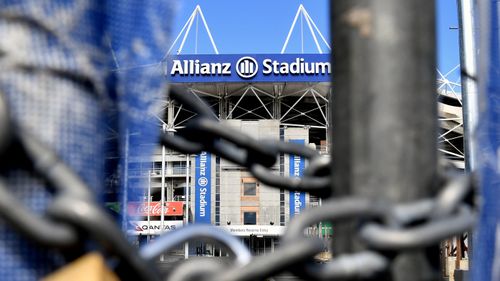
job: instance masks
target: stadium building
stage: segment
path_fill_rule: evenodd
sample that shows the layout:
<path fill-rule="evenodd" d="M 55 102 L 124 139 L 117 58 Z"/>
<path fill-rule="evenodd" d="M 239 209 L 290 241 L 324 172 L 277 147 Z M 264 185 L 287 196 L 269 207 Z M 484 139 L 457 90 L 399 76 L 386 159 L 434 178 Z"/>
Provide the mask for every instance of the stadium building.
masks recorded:
<path fill-rule="evenodd" d="M 218 51 L 200 7 L 195 9 L 169 51 L 176 50 L 175 55 L 170 55 L 163 65 L 165 75 L 174 84 L 182 85 L 187 91 L 208 103 L 218 119 L 227 126 L 260 140 L 269 139 L 302 143 L 315 149 L 324 157 L 329 157 L 330 102 L 333 94 L 330 79 L 332 70 L 328 44 L 305 8 L 300 5 L 280 54 L 259 54 L 221 55 Z M 266 186 L 254 178 L 247 170 L 213 154 L 187 155 L 158 146 L 152 159 L 129 158 L 127 175 L 129 188 L 141 189 L 144 194 L 144 202 L 129 202 L 127 208 L 128 215 L 138 218 L 130 223 L 128 233 L 141 243 L 145 243 L 163 232 L 175 229 L 187 223 L 208 223 L 224 229 L 239 237 L 257 255 L 271 252 L 280 245 L 279 238 L 292 218 L 306 208 L 312 208 L 321 204 L 320 199 L 303 192 L 291 192 Z M 440 150 L 454 165 L 463 168 L 463 135 L 459 84 L 451 83 L 444 74 L 438 81 L 439 107 L 442 131 L 439 137 Z M 165 114 L 158 117 L 160 129 L 172 134 L 180 131 L 194 114 L 172 100 L 161 100 Z M 214 55 L 181 54 L 194 20 L 202 20 L 214 49 Z M 310 31 L 318 50 L 318 54 L 286 54 L 286 47 L 299 19 Z M 300 176 L 307 163 L 304 158 L 281 154 L 272 171 L 281 176 Z M 199 241 L 189 244 L 189 255 L 226 256 L 225 251 L 216 245 Z M 331 225 L 325 222 L 309 228 L 309 234 L 331 239 L 333 232 Z M 180 255 L 185 253 L 183 248 L 176 251 Z"/>

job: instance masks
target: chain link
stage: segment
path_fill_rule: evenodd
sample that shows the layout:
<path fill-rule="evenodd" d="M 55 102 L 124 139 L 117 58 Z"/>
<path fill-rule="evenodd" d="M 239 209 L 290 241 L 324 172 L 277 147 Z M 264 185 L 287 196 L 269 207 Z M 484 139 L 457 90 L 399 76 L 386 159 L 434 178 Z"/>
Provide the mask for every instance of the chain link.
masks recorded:
<path fill-rule="evenodd" d="M 33 169 L 54 187 L 56 195 L 43 220 L 31 223 L 29 211 L 23 209 L 16 218 L 5 209 L 17 202 L 0 181 L 0 214 L 17 229 L 28 237 L 46 246 L 59 248 L 78 245 L 89 239 L 97 242 L 111 259 L 117 260 L 114 267 L 123 280 L 162 280 L 163 278 L 153 265 L 153 260 L 164 252 L 189 240 L 201 238 L 214 241 L 227 247 L 235 260 L 231 263 L 202 259 L 194 259 L 184 263 L 169 272 L 168 279 L 178 281 L 201 280 L 213 281 L 217 280 L 228 281 L 263 280 L 287 270 L 306 280 L 337 280 L 370 278 L 388 269 L 395 254 L 411 249 L 426 247 L 437 243 L 444 238 L 466 231 L 474 225 L 475 217 L 471 207 L 465 203 L 467 195 L 471 192 L 473 182 L 469 176 L 446 176 L 441 180 L 443 187 L 436 197 L 400 204 L 368 198 L 351 197 L 331 198 L 331 184 L 330 159 L 320 156 L 316 151 L 301 145 L 270 140 L 263 141 L 254 139 L 219 123 L 210 110 L 200 99 L 178 88 L 173 88 L 169 96 L 197 114 L 178 135 L 162 134 L 161 141 L 164 145 L 184 153 L 196 153 L 208 151 L 246 168 L 261 182 L 272 187 L 303 191 L 326 198 L 321 206 L 306 210 L 291 221 L 282 239 L 282 246 L 274 252 L 267 255 L 252 258 L 250 252 L 233 236 L 212 226 L 204 225 L 188 226 L 165 234 L 154 243 L 149 244 L 138 251 L 128 243 L 120 228 L 115 225 L 112 218 L 97 204 L 89 189 L 68 166 L 63 163 L 53 152 L 30 135 L 18 130 L 12 141 L 6 141 L 12 129 L 10 123 L 0 124 L 0 148 L 17 144 L 29 160 Z M 304 230 L 321 221 L 328 221 L 336 224 L 351 223 L 359 225 L 357 236 L 367 246 L 367 250 L 337 256 L 327 263 L 314 262 L 313 257 L 328 247 L 323 240 L 304 236 Z M 281 153 L 302 156 L 310 162 L 302 178 L 280 177 L 275 170 L 276 160 Z M 7 113 L 0 99 L 0 115 Z M 49 228 L 53 229 L 53 237 L 48 237 Z"/>
<path fill-rule="evenodd" d="M 231 128 L 223 125 L 215 119 L 208 106 L 192 94 L 179 87 L 171 86 L 170 97 L 196 113 L 197 115 L 186 124 L 186 128 L 179 132 L 178 136 L 171 135 L 164 133 L 161 138 L 162 144 L 170 148 L 183 153 L 195 154 L 204 151 L 211 152 L 240 166 L 245 167 L 261 182 L 267 185 L 288 190 L 309 192 L 311 194 L 327 198 L 331 193 L 331 182 L 329 170 L 329 161 L 325 161 L 315 150 L 300 144 L 270 140 L 257 140 Z M 281 153 L 303 157 L 312 164 L 304 171 L 304 176 L 300 178 L 279 176 L 272 168 Z"/>
<path fill-rule="evenodd" d="M 287 269 L 305 280 L 331 280 L 369 278 L 388 269 L 394 256 L 386 253 L 396 253 L 411 249 L 428 247 L 448 237 L 468 230 L 474 225 L 475 216 L 469 205 L 464 202 L 467 194 L 472 190 L 471 176 L 455 175 L 437 179 L 445 185 L 436 197 L 401 204 L 394 204 L 385 200 L 374 200 L 370 198 L 345 197 L 324 200 L 322 206 L 305 211 L 292 220 L 282 238 L 282 248 L 271 254 L 261 257 L 257 257 L 244 267 L 227 268 L 219 273 L 208 274 L 207 280 L 261 280 Z M 186 153 L 198 153 L 205 150 L 247 168 L 259 181 L 272 187 L 298 191 L 304 191 L 326 198 L 331 196 L 331 180 L 330 159 L 320 156 L 317 152 L 302 145 L 269 140 L 259 141 L 234 130 L 217 121 L 200 99 L 178 87 L 173 87 L 169 96 L 197 113 L 197 116 L 188 122 L 185 129 L 176 136 L 164 134 L 161 142 L 168 147 Z M 367 245 L 368 250 L 355 253 L 339 255 L 327 263 L 319 264 L 311 258 L 326 247 L 321 239 L 304 237 L 305 228 L 322 221 L 328 221 L 334 223 L 359 223 L 358 238 Z M 281 177 L 272 168 L 281 153 L 300 156 L 310 161 L 303 178 Z M 292 251 L 301 247 L 305 248 L 296 252 Z M 196 280 L 188 278 L 184 280 Z"/>

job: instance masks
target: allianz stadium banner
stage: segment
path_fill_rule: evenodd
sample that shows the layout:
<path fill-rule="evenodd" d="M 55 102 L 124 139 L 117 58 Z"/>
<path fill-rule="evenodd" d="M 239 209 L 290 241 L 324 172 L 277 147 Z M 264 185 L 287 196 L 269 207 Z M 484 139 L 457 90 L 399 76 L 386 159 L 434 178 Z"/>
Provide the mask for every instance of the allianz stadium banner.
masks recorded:
<path fill-rule="evenodd" d="M 332 69 L 329 54 L 273 54 L 239 55 L 234 54 L 230 55 L 180 55 L 167 57 L 162 66 L 165 75 L 170 82 L 175 83 L 203 83 L 226 82 L 329 82 Z"/>
<path fill-rule="evenodd" d="M 211 154 L 206 152 L 202 152 L 195 157 L 195 223 L 204 223 L 211 224 Z"/>
<path fill-rule="evenodd" d="M 305 192 L 294 191 L 290 191 L 289 205 L 290 207 L 290 219 L 294 216 L 299 214 L 305 207 L 306 203 L 305 196 Z M 289 155 L 289 177 L 302 177 L 305 166 L 305 161 L 304 157 L 296 155 Z M 288 141 L 290 142 L 302 144 L 305 144 L 305 140 L 301 139 L 292 139 Z"/>

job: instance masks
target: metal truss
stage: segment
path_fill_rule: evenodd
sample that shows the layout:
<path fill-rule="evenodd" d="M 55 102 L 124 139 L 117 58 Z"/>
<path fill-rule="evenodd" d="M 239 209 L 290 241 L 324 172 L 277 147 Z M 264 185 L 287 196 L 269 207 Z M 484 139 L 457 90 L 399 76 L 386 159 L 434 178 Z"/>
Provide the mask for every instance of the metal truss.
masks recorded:
<path fill-rule="evenodd" d="M 254 84 L 244 83 L 232 83 L 222 84 L 213 83 L 209 84 L 195 84 L 187 85 L 188 92 L 208 103 L 219 120 L 277 120 L 282 127 L 302 127 L 309 128 L 313 135 L 312 139 L 316 141 L 325 140 L 327 136 L 326 132 L 330 124 L 329 115 L 329 101 L 331 89 L 329 83 L 259 83 Z M 174 103 L 164 102 L 164 109 L 171 113 L 165 113 L 162 119 L 166 126 L 175 130 L 182 129 L 186 122 L 196 115 L 182 106 Z"/>
<path fill-rule="evenodd" d="M 290 38 L 296 26 L 298 20 L 300 16 L 301 53 L 304 53 L 304 20 L 306 23 L 308 28 L 313 39 L 318 52 L 322 55 L 323 51 L 319 42 L 317 36 L 319 36 L 328 49 L 328 52 L 331 51 L 330 45 L 321 32 L 307 11 L 301 3 L 298 9 L 283 46 L 281 52 L 281 54 L 285 53 L 286 49 L 288 46 Z"/>
<path fill-rule="evenodd" d="M 213 50 L 216 54 L 220 54 L 219 53 L 218 49 L 215 43 L 209 27 L 202 11 L 200 5 L 197 5 L 188 19 L 181 30 L 171 46 L 165 55 L 170 55 L 173 48 L 177 45 L 178 41 L 182 35 L 182 39 L 178 49 L 176 50 L 176 54 L 180 54 L 182 51 L 186 42 L 188 36 L 194 23 L 195 23 L 195 54 L 199 53 L 198 52 L 198 44 L 199 22 L 200 17 L 211 43 Z"/>
<path fill-rule="evenodd" d="M 462 169 L 465 167 L 464 162 L 465 158 L 464 149 L 464 131 L 462 109 L 462 99 L 460 77 L 460 65 L 458 65 L 444 74 L 438 70 L 437 89 L 439 101 L 439 119 L 441 131 L 438 137 L 439 147 L 440 152 L 457 167 Z M 457 79 L 454 81 L 450 80 L 452 79 Z"/>

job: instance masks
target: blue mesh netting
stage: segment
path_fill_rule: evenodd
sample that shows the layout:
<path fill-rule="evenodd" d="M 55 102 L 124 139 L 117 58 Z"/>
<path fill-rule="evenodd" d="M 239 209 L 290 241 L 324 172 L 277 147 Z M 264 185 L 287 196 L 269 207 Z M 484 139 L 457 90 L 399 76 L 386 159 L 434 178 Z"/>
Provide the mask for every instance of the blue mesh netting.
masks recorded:
<path fill-rule="evenodd" d="M 481 183 L 480 190 L 481 206 L 478 229 L 474 236 L 472 263 L 473 280 L 482 281 L 500 281 L 500 164 L 499 159 L 500 153 L 500 39 L 499 35 L 500 27 L 500 16 L 498 8 L 498 0 L 489 0 L 487 1 L 478 1 L 478 7 L 481 11 L 481 15 L 478 19 L 480 26 L 480 35 L 482 44 L 480 50 L 479 79 L 481 87 L 480 102 L 480 120 L 477 137 L 478 141 L 477 153 Z"/>
<path fill-rule="evenodd" d="M 161 74 L 159 63 L 168 47 L 170 22 L 176 1 L 132 1 L 66 0 L 50 1 L 28 0 L 0 0 L 0 89 L 6 96 L 14 123 L 30 131 L 52 147 L 63 160 L 76 171 L 93 190 L 102 195 L 111 188 L 121 192 L 123 201 L 137 194 L 125 191 L 124 181 L 104 181 L 112 175 L 118 178 L 122 177 L 126 151 L 133 151 L 135 155 L 148 155 L 152 151 L 140 143 L 155 143 L 158 129 L 150 114 L 159 110 L 157 101 L 165 92 L 165 82 Z M 36 280 L 49 273 L 62 264 L 64 260 L 54 251 L 39 247 L 14 231 L 0 219 L 0 280 Z M 47 191 L 43 181 L 28 172 L 17 169 L 9 169 L 1 173 L 10 189 L 27 207 L 38 213 L 43 212 L 53 195 Z"/>

